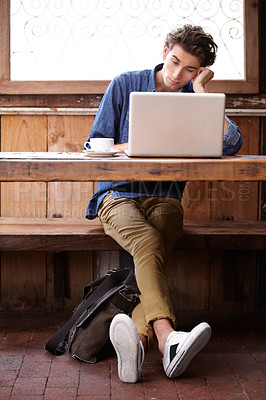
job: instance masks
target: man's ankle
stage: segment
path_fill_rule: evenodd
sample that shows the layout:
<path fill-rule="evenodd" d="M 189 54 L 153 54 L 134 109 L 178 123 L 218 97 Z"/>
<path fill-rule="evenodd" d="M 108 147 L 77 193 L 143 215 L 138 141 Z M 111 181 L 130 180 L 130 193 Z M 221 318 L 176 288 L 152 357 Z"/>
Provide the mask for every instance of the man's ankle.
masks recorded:
<path fill-rule="evenodd" d="M 146 352 L 147 344 L 147 340 L 146 336 L 142 335 L 144 334 L 139 334 L 140 342 L 141 340 L 144 349 Z"/>
<path fill-rule="evenodd" d="M 153 322 L 153 327 L 158 343 L 158 348 L 162 355 L 164 355 L 164 352 L 166 341 L 170 333 L 174 331 L 174 330 L 171 323 L 168 319 L 160 319 Z"/>

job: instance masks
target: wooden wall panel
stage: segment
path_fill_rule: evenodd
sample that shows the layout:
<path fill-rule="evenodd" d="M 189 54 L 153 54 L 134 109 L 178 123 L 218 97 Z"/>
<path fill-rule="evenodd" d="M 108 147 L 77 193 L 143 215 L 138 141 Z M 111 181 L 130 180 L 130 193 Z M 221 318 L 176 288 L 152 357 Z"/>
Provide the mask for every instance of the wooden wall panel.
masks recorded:
<path fill-rule="evenodd" d="M 88 251 L 82 251 L 78 252 L 47 253 L 47 309 L 51 311 L 66 310 L 72 311 L 75 306 L 80 303 L 82 299 L 84 287 L 87 283 L 91 282 L 94 278 L 92 264 L 92 253 Z"/>
<path fill-rule="evenodd" d="M 171 293 L 175 311 L 188 310 L 221 310 L 225 307 L 230 311 L 250 310 L 255 308 L 255 299 L 257 276 L 257 259 L 255 253 L 246 253 L 245 256 L 238 252 L 222 252 L 174 252 L 175 259 L 168 266 L 168 271 Z M 239 220 L 257 220 L 259 203 L 259 188 L 257 182 L 189 182 L 186 186 L 182 203 L 185 214 L 185 219 L 209 219 L 218 220 L 222 219 Z M 240 129 L 243 135 L 243 145 L 239 154 L 259 154 L 260 144 L 260 117 L 238 117 L 233 119 Z"/>
<path fill-rule="evenodd" d="M 1 151 L 47 151 L 47 116 L 21 116 L 1 116 Z M 22 182 L 20 183 L 1 183 L 1 216 L 9 216 L 34 217 L 39 215 L 46 216 L 46 183 L 28 183 Z"/>
<path fill-rule="evenodd" d="M 256 252 L 248 251 L 234 252 L 232 251 L 214 252 L 210 267 L 210 310 L 213 311 L 222 310 L 226 312 L 231 312 L 250 311 L 256 308 L 257 273 L 257 257 Z"/>
<path fill-rule="evenodd" d="M 57 151 L 80 152 L 83 150 L 83 145 L 89 134 L 94 120 L 94 116 L 48 116 L 48 151 Z"/>
<path fill-rule="evenodd" d="M 183 195 L 182 204 L 184 211 L 184 220 L 209 220 L 211 215 L 211 188 L 212 182 L 187 182 Z"/>
<path fill-rule="evenodd" d="M 259 184 L 256 182 L 212 182 L 213 198 L 211 202 L 211 219 L 250 220 L 257 220 L 258 216 L 259 198 L 258 199 L 259 189 Z M 235 117 L 234 121 L 239 127 L 243 136 L 243 144 L 239 154 L 246 154 L 255 155 L 260 154 L 260 121 L 259 117 Z"/>
<path fill-rule="evenodd" d="M 72 311 L 74 306 L 75 306 L 81 302 L 83 294 L 84 286 L 90 282 L 94 279 L 93 262 L 92 264 L 93 256 L 92 252 L 88 251 L 84 251 L 80 252 L 68 252 L 68 263 L 66 267 L 67 268 L 65 276 L 65 290 L 64 305 L 64 309 Z"/>
<path fill-rule="evenodd" d="M 210 310 L 226 309 L 237 312 L 241 310 L 251 310 L 255 308 L 255 295 L 257 283 L 257 257 L 255 253 L 251 252 L 242 253 L 237 252 L 217 252 L 213 254 L 210 272 Z M 223 219 L 234 220 L 257 220 L 259 217 L 259 184 L 255 182 L 213 182 L 213 194 L 218 201 L 211 201 L 211 218 L 215 220 Z M 235 117 L 234 122 L 240 127 L 243 137 L 243 144 L 239 154 L 260 154 L 260 121 L 259 117 Z"/>
<path fill-rule="evenodd" d="M 58 182 L 54 183 L 48 183 L 48 208 L 47 213 L 48 217 L 65 218 L 85 218 L 85 213 L 89 200 L 92 196 L 93 192 L 93 187 L 92 183 L 80 182 Z"/>
<path fill-rule="evenodd" d="M 1 116 L 1 147 L 2 151 L 47 151 L 47 116 L 31 116 L 13 115 L 11 116 Z"/>
<path fill-rule="evenodd" d="M 45 253 L 30 253 L 25 254 L 11 253 L 3 253 L 1 256 L 1 309 L 43 309 L 46 303 L 46 260 Z M 47 151 L 47 116 L 14 116 L 1 116 L 1 151 Z M 32 217 L 46 216 L 46 183 L 22 183 L 1 183 L 1 216 Z"/>
<path fill-rule="evenodd" d="M 84 218 L 87 205 L 93 193 L 93 183 L 89 182 L 89 170 L 88 172 L 88 183 L 84 183 L 76 182 L 72 183 L 68 182 L 57 182 L 48 184 L 48 217 L 80 218 Z M 94 117 L 92 116 L 48 116 L 48 151 L 61 151 L 81 152 L 83 149 L 83 145 L 90 132 Z"/>
<path fill-rule="evenodd" d="M 85 218 L 85 213 L 89 200 L 92 196 L 93 192 L 93 183 L 89 181 L 89 170 L 88 172 L 88 182 L 62 182 L 48 183 L 48 217 L 67 218 Z M 83 149 L 83 145 L 89 134 L 94 120 L 94 116 L 48 116 L 48 151 L 58 151 L 81 152 Z M 88 252 L 68 253 L 64 255 L 64 264 L 61 271 L 64 284 L 61 302 L 64 309 L 72 310 L 81 300 L 84 286 L 93 279 L 94 272 L 92 252 Z M 60 299 L 56 297 L 54 302 L 50 301 L 48 308 L 53 308 L 60 304 Z M 54 265 L 49 262 L 49 267 L 50 275 L 54 276 L 53 271 Z M 54 286 L 58 285 L 54 277 Z"/>
<path fill-rule="evenodd" d="M 182 202 L 184 210 L 185 219 L 190 220 L 201 219 L 219 219 L 245 220 L 249 219 L 256 220 L 258 216 L 258 183 L 254 182 L 188 182 L 185 189 Z M 260 121 L 259 117 L 234 117 L 234 121 L 240 128 L 243 135 L 243 144 L 239 154 L 259 154 L 260 146 Z"/>
<path fill-rule="evenodd" d="M 174 308 L 176 312 L 184 310 L 208 310 L 209 261 L 208 252 L 198 252 L 180 251 L 174 253 L 172 260 L 168 265 L 168 269 L 169 285 Z M 211 215 L 211 192 L 212 182 L 187 182 L 183 196 L 182 203 L 184 211 L 184 220 L 209 220 Z"/>
<path fill-rule="evenodd" d="M 174 309 L 176 313 L 186 310 L 201 311 L 207 311 L 209 307 L 209 296 L 210 256 L 208 251 L 194 251 L 190 252 L 186 251 L 178 251 L 173 254 L 172 260 L 168 260 L 167 267 L 167 273 L 171 297 Z"/>
<path fill-rule="evenodd" d="M 1 204 L 2 202 L 1 211 L 1 217 L 15 217 L 19 218 L 23 217 L 32 218 L 45 218 L 47 215 L 46 192 L 46 184 L 42 182 L 14 182 L 10 183 L 3 182 L 1 185 Z"/>
<path fill-rule="evenodd" d="M 1 309 L 6 311 L 15 310 L 46 310 L 46 257 L 45 253 L 34 252 L 30 253 L 25 252 L 21 253 L 13 252 L 15 253 L 4 252 L 1 256 Z"/>

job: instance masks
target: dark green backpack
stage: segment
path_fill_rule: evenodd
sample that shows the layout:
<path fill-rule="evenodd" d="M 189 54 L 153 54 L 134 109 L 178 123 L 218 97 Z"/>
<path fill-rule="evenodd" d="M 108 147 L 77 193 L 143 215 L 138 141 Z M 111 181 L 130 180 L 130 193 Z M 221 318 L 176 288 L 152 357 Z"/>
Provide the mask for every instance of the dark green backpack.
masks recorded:
<path fill-rule="evenodd" d="M 72 356 L 84 362 L 93 363 L 101 360 L 110 354 L 112 347 L 109 337 L 109 326 L 114 316 L 119 313 L 127 313 L 129 316 L 139 301 L 138 296 L 139 293 L 133 271 L 128 268 L 123 269 L 114 269 L 109 271 L 102 277 L 85 286 L 84 291 L 83 300 L 74 310 L 72 316 L 66 323 L 46 344 L 45 349 L 53 354 L 60 355 L 68 351 Z"/>

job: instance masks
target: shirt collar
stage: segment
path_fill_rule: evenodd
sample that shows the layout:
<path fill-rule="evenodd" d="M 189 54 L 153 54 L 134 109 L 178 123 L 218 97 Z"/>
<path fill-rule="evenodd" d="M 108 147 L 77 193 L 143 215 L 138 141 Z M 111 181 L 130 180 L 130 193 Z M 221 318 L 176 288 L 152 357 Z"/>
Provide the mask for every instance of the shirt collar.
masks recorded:
<path fill-rule="evenodd" d="M 164 64 L 162 63 L 160 64 L 159 64 L 152 70 L 151 71 L 149 83 L 148 90 L 150 92 L 154 92 L 156 91 L 155 80 L 155 76 L 156 72 L 162 69 Z"/>

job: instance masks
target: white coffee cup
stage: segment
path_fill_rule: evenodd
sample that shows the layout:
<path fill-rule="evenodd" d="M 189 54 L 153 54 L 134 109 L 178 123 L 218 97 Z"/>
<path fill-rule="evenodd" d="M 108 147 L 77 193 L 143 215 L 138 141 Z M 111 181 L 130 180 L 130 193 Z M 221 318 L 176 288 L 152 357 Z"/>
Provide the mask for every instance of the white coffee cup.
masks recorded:
<path fill-rule="evenodd" d="M 110 138 L 91 138 L 90 140 L 85 142 L 83 146 L 87 149 L 91 149 L 92 151 L 107 152 L 113 150 L 114 143 L 114 139 Z M 89 148 L 88 146 L 89 144 Z"/>

